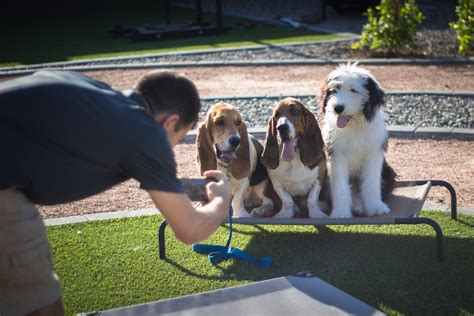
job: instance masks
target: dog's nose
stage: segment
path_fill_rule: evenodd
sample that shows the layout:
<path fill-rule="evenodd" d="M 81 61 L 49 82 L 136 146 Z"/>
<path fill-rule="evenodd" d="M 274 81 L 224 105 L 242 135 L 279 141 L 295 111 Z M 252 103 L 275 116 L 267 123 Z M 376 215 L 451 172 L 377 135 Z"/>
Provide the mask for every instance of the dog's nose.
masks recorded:
<path fill-rule="evenodd" d="M 232 136 L 229 138 L 229 142 L 234 148 L 238 146 L 239 145 L 241 140 L 239 136 Z"/>
<path fill-rule="evenodd" d="M 334 107 L 334 109 L 337 114 L 341 114 L 344 110 L 344 106 L 340 105 L 338 105 Z"/>
<path fill-rule="evenodd" d="M 285 123 L 281 124 L 277 126 L 277 130 L 281 133 L 283 133 L 288 132 L 289 128 L 289 125 Z"/>

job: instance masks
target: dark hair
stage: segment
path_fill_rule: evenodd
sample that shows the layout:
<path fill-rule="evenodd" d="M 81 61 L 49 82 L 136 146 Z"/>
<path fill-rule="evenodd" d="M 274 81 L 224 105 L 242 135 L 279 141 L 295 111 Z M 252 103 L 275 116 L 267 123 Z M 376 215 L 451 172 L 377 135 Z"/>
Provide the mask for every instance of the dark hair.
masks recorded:
<path fill-rule="evenodd" d="M 197 121 L 201 105 L 199 95 L 196 87 L 192 81 L 184 75 L 167 71 L 152 71 L 141 78 L 135 87 L 135 91 L 143 97 L 146 103 L 146 111 L 154 116 L 160 114 L 178 114 L 181 118 L 176 125 L 176 130 L 188 125 Z"/>

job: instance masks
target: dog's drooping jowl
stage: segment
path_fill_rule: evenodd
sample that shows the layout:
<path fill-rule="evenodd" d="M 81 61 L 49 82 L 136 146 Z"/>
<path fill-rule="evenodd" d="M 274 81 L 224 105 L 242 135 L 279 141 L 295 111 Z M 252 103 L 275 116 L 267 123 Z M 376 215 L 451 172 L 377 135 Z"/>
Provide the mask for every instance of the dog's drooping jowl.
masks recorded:
<path fill-rule="evenodd" d="M 326 169 L 326 161 L 323 148 L 324 144 L 319 126 L 313 114 L 299 101 L 293 98 L 286 98 L 276 104 L 272 116 L 268 121 L 265 146 L 261 162 L 266 166 L 275 191 L 280 198 L 283 206 L 274 217 L 281 218 L 292 218 L 300 209 L 293 199 L 299 198 L 308 210 L 308 216 L 312 218 L 328 217 L 321 210 L 318 199 Z"/>
<path fill-rule="evenodd" d="M 198 153 L 197 158 L 201 173 L 207 170 L 219 170 L 227 174 L 232 190 L 233 196 L 232 205 L 234 216 L 239 217 L 248 217 L 249 213 L 246 208 L 247 203 L 251 207 L 260 204 L 252 211 L 261 215 L 273 210 L 274 204 L 270 197 L 271 186 L 266 169 L 260 162 L 263 147 L 258 140 L 248 133 L 246 125 L 237 109 L 231 105 L 223 102 L 219 102 L 211 107 L 208 112 L 205 121 L 199 125 L 196 143 Z"/>
<path fill-rule="evenodd" d="M 332 207 L 331 217 L 344 218 L 353 217 L 352 211 L 359 215 L 372 216 L 386 214 L 391 210 L 383 201 L 394 189 L 396 174 L 386 161 L 384 156 L 388 143 L 388 136 L 383 108 L 386 102 L 385 93 L 378 81 L 366 70 L 356 64 L 340 66 L 329 74 L 321 86 L 319 97 L 319 101 L 324 123 L 322 132 L 326 147 L 328 159 L 328 170 Z"/>

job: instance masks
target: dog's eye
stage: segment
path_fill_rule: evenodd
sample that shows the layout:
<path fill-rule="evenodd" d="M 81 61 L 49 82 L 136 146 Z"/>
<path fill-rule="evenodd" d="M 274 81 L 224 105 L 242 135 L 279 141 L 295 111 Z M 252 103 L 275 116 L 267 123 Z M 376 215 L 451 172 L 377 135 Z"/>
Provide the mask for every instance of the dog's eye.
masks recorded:
<path fill-rule="evenodd" d="M 297 115 L 299 114 L 299 110 L 295 108 L 290 108 L 289 112 L 290 112 L 291 115 Z"/>
<path fill-rule="evenodd" d="M 218 126 L 223 126 L 224 124 L 224 120 L 222 119 L 218 119 L 215 121 L 215 125 Z"/>
<path fill-rule="evenodd" d="M 235 126 L 240 126 L 242 123 L 243 122 L 239 120 L 238 121 L 237 120 L 235 124 L 237 125 Z"/>
<path fill-rule="evenodd" d="M 349 90 L 354 93 L 356 93 L 358 92 L 354 89 Z"/>

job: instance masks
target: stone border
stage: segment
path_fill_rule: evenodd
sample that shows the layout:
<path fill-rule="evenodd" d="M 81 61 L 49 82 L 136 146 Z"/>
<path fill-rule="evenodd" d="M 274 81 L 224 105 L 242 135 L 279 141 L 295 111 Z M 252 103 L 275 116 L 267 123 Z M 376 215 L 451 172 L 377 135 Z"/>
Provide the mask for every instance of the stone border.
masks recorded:
<path fill-rule="evenodd" d="M 409 139 L 414 139 L 429 138 L 436 139 L 451 138 L 469 141 L 474 141 L 474 129 L 464 128 L 440 128 L 422 127 L 402 126 L 396 125 L 387 127 L 389 137 Z M 248 132 L 259 139 L 265 139 L 266 129 L 265 127 L 254 127 L 252 128 L 248 128 Z M 197 134 L 196 130 L 191 130 L 187 135 L 184 142 L 188 144 L 195 143 Z"/>
<path fill-rule="evenodd" d="M 250 61 L 244 60 L 228 61 L 209 61 L 187 62 L 164 63 L 156 62 L 152 63 L 130 64 L 113 63 L 144 58 L 154 58 L 162 56 L 185 55 L 199 55 L 209 53 L 248 50 L 255 50 L 264 49 L 267 47 L 281 47 L 298 46 L 339 42 L 351 41 L 361 37 L 353 34 L 346 37 L 337 39 L 305 42 L 299 42 L 278 44 L 258 45 L 234 48 L 234 47 L 229 48 L 209 49 L 146 54 L 92 59 L 87 59 L 65 62 L 57 62 L 8 67 L 0 67 L 0 77 L 6 77 L 30 74 L 41 69 L 58 70 L 91 71 L 114 70 L 127 70 L 157 68 L 209 67 L 215 67 L 236 66 L 240 67 L 249 66 L 301 65 L 322 65 L 347 63 L 356 61 L 353 59 L 305 59 L 273 60 L 256 60 Z M 458 58 L 460 57 L 440 57 L 438 58 L 375 58 L 359 59 L 360 64 L 371 65 L 404 65 L 408 64 L 425 65 L 456 64 L 474 64 L 474 57 Z M 106 62 L 109 64 L 99 65 L 83 65 L 89 63 L 95 63 L 98 62 Z"/>
<path fill-rule="evenodd" d="M 157 209 L 139 209 L 137 210 L 121 211 L 98 213 L 66 217 L 45 219 L 44 222 L 46 226 L 56 226 L 70 224 L 82 223 L 95 221 L 139 217 L 144 216 L 161 215 L 160 211 Z M 425 202 L 421 210 L 439 210 L 445 212 L 450 212 L 450 206 Z M 458 213 L 468 214 L 466 215 L 474 216 L 474 208 L 464 207 L 457 207 Z"/>
<path fill-rule="evenodd" d="M 94 65 L 87 65 L 83 66 L 77 65 L 52 65 L 35 68 L 0 68 L 0 77 L 7 77 L 31 74 L 40 70 L 68 70 L 81 72 L 90 71 L 123 70 L 135 70 L 165 68 L 207 67 L 219 67 L 276 66 L 326 65 L 334 65 L 343 64 L 356 61 L 356 59 L 334 59 L 330 60 L 318 59 L 293 59 L 291 60 L 258 60 L 248 61 L 244 60 L 236 61 L 209 61 L 187 62 L 165 63 L 120 64 Z M 439 65 L 454 64 L 459 65 L 474 64 L 474 58 L 470 57 L 466 58 L 453 58 L 443 57 L 441 58 L 428 58 L 424 59 L 416 58 L 410 59 L 396 58 L 390 59 L 386 58 L 358 59 L 360 65 Z"/>

